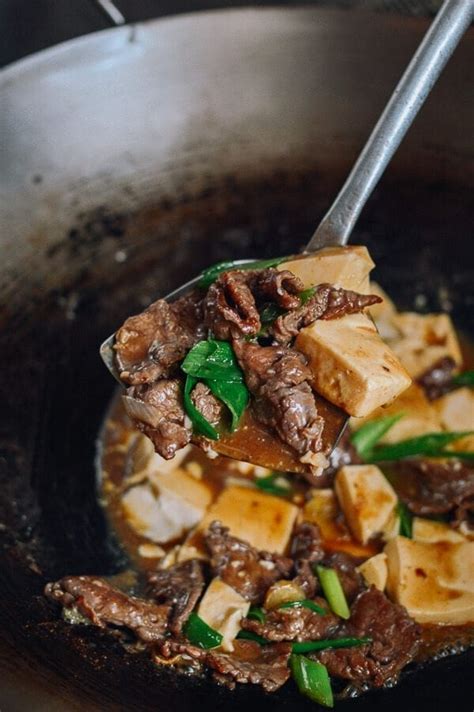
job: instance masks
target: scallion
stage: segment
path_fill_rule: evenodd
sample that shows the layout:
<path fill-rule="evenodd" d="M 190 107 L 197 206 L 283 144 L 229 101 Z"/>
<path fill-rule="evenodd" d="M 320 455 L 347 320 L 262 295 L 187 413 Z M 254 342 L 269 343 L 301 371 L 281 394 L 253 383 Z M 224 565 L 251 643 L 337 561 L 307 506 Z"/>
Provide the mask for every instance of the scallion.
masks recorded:
<path fill-rule="evenodd" d="M 230 382 L 243 382 L 243 374 L 237 363 L 231 344 L 228 342 L 209 339 L 201 341 L 194 346 L 187 354 L 181 365 L 181 369 L 187 374 L 199 379 L 205 379 L 220 380 Z"/>
<path fill-rule="evenodd" d="M 344 619 L 350 618 L 350 612 L 342 586 L 337 573 L 334 569 L 328 568 L 318 565 L 316 569 L 324 595 L 332 611 L 337 615 Z"/>
<path fill-rule="evenodd" d="M 460 432 L 446 432 L 432 433 L 400 441 L 396 443 L 379 446 L 374 448 L 369 457 L 364 458 L 369 462 L 375 462 L 397 460 L 404 458 L 422 455 L 430 457 L 455 457 L 462 458 L 463 453 L 446 449 L 447 445 L 468 435 L 472 435 L 474 431 L 462 431 Z"/>
<path fill-rule="evenodd" d="M 313 652 L 328 649 L 349 648 L 364 645 L 372 642 L 372 639 L 368 637 L 358 638 L 349 637 L 345 638 L 331 639 L 324 640 L 306 641 L 293 643 L 292 648 L 292 652 L 297 654 Z"/>
<path fill-rule="evenodd" d="M 192 644 L 204 649 L 209 649 L 217 647 L 222 643 L 223 635 L 211 627 L 198 615 L 194 612 L 191 612 L 183 628 L 184 633 L 188 639 Z"/>
<path fill-rule="evenodd" d="M 304 290 L 298 294 L 298 295 L 300 299 L 301 305 L 305 305 L 314 294 L 315 294 L 317 287 L 311 287 L 305 290 Z"/>
<path fill-rule="evenodd" d="M 400 525 L 400 535 L 404 536 L 408 538 L 412 538 L 412 523 L 413 517 L 407 506 L 403 501 L 399 501 L 397 507 L 397 513 L 399 517 Z"/>
<path fill-rule="evenodd" d="M 266 618 L 264 610 L 262 608 L 255 606 L 250 606 L 249 610 L 246 617 L 249 619 L 253 619 L 259 621 L 260 623 L 264 623 Z"/>
<path fill-rule="evenodd" d="M 356 432 L 351 435 L 351 441 L 360 457 L 364 459 L 371 456 L 374 447 L 383 436 L 403 417 L 404 413 L 396 413 L 398 414 L 383 417 L 375 420 L 370 421 L 361 426 Z"/>
<path fill-rule="evenodd" d="M 226 261 L 218 263 L 208 268 L 202 272 L 198 284 L 198 286 L 202 288 L 208 288 L 218 277 L 222 273 L 234 269 L 242 270 L 263 269 L 274 267 L 285 261 L 288 257 L 277 257 L 263 260 L 240 263 L 237 261 Z"/>
<path fill-rule="evenodd" d="M 453 377 L 452 381 L 454 385 L 459 386 L 463 386 L 474 387 L 474 370 L 470 370 L 461 373 Z"/>
<path fill-rule="evenodd" d="M 291 655 L 290 662 L 290 666 L 294 680 L 300 692 L 315 702 L 326 707 L 333 707 L 334 702 L 329 675 L 325 666 L 317 661 L 311 660 L 301 655 Z"/>
<path fill-rule="evenodd" d="M 257 643 L 261 645 L 266 645 L 270 642 L 258 634 L 248 630 L 241 629 L 236 637 L 239 639 L 249 640 Z"/>
<path fill-rule="evenodd" d="M 287 496 L 293 492 L 289 483 L 284 485 L 280 482 L 287 482 L 279 472 L 275 472 L 265 477 L 255 479 L 255 485 L 265 493 L 277 496 Z"/>
<path fill-rule="evenodd" d="M 280 609 L 291 608 L 298 608 L 303 607 L 308 609 L 320 615 L 326 615 L 326 610 L 311 600 L 305 599 L 306 600 L 289 601 L 280 605 L 279 607 Z"/>

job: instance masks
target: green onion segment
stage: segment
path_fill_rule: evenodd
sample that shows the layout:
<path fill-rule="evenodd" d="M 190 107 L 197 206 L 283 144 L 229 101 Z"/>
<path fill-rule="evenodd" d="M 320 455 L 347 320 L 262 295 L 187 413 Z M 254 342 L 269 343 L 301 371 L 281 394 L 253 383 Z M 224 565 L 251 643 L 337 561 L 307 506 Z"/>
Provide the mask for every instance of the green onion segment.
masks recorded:
<path fill-rule="evenodd" d="M 328 649 L 349 648 L 364 645 L 372 642 L 372 638 L 366 637 L 362 638 L 348 637 L 347 638 L 307 641 L 293 643 L 292 648 L 292 653 L 299 654 L 318 651 Z"/>
<path fill-rule="evenodd" d="M 474 387 L 474 370 L 470 370 L 461 373 L 453 377 L 452 382 L 457 386 L 465 386 Z"/>
<path fill-rule="evenodd" d="M 377 443 L 393 426 L 397 422 L 403 417 L 404 413 L 398 413 L 394 415 L 387 416 L 374 420 L 368 422 L 361 426 L 356 432 L 351 435 L 351 441 L 360 456 L 365 459 L 371 456 L 373 448 Z"/>
<path fill-rule="evenodd" d="M 422 455 L 430 457 L 454 457 L 461 458 L 468 453 L 464 453 L 453 450 L 447 450 L 445 446 L 465 436 L 474 434 L 474 431 L 461 431 L 459 432 L 449 432 L 431 433 L 417 437 L 404 440 L 391 444 L 375 447 L 370 454 L 370 456 L 365 458 L 368 462 L 391 461 L 414 456 Z"/>
<path fill-rule="evenodd" d="M 236 637 L 239 639 L 249 640 L 257 643 L 261 645 L 266 645 L 270 642 L 254 632 L 243 629 L 241 629 Z"/>
<path fill-rule="evenodd" d="M 290 658 L 290 666 L 294 680 L 300 692 L 315 702 L 326 707 L 334 707 L 334 702 L 330 679 L 326 667 L 320 663 L 309 659 L 301 655 L 296 655 L 292 654 Z"/>
<path fill-rule="evenodd" d="M 399 517 L 400 523 L 400 535 L 408 538 L 412 538 L 412 523 L 413 517 L 410 511 L 405 503 L 399 500 L 397 507 L 397 513 Z"/>
<path fill-rule="evenodd" d="M 254 261 L 241 264 L 235 261 L 226 261 L 218 263 L 208 268 L 202 272 L 198 284 L 198 286 L 202 288 L 208 288 L 217 278 L 222 272 L 228 271 L 234 269 L 242 270 L 263 269 L 277 266 L 289 258 L 284 256 L 265 260 Z"/>
<path fill-rule="evenodd" d="M 322 616 L 326 615 L 326 610 L 311 600 L 305 599 L 306 600 L 289 601 L 280 605 L 279 607 L 280 609 L 291 608 L 295 608 L 303 607 L 308 609 Z"/>
<path fill-rule="evenodd" d="M 257 487 L 266 493 L 278 496 L 287 496 L 292 493 L 291 485 L 285 486 L 275 481 L 278 479 L 282 479 L 286 482 L 281 473 L 275 472 L 263 478 L 257 478 L 253 481 Z"/>
<path fill-rule="evenodd" d="M 332 611 L 337 615 L 346 620 L 350 617 L 350 612 L 342 586 L 337 573 L 334 569 L 328 568 L 318 565 L 316 571 L 322 587 L 324 595 Z"/>
<path fill-rule="evenodd" d="M 204 649 L 209 649 L 217 647 L 221 644 L 223 638 L 222 634 L 212 628 L 201 618 L 195 613 L 195 612 L 191 612 L 183 628 L 185 635 L 192 644 Z"/>
<path fill-rule="evenodd" d="M 260 623 L 264 623 L 266 618 L 265 612 L 262 608 L 255 606 L 250 606 L 249 610 L 246 617 L 250 619 L 254 619 L 260 622 Z"/>

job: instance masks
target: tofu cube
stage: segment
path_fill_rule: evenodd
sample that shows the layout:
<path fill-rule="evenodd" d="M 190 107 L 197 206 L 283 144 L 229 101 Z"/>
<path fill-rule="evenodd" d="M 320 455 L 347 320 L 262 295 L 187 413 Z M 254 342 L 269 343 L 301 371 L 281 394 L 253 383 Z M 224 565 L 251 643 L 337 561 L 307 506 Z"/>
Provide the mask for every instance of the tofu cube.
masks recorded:
<path fill-rule="evenodd" d="M 416 541 L 426 543 L 432 543 L 441 541 L 460 542 L 466 541 L 466 537 L 445 523 L 418 517 L 414 517 L 412 524 L 412 538 Z"/>
<path fill-rule="evenodd" d="M 425 371 L 429 369 L 439 360 L 444 357 L 451 357 L 457 366 L 462 365 L 462 356 L 457 336 L 450 318 L 447 314 L 434 314 L 422 315 L 410 312 L 404 312 L 394 316 L 392 321 L 398 332 L 398 337 L 390 341 L 390 345 L 410 375 L 414 378 L 421 376 Z"/>
<path fill-rule="evenodd" d="M 351 532 L 355 539 L 365 545 L 372 537 L 378 534 L 394 534 L 394 519 L 399 520 L 396 516 L 396 508 L 398 501 L 396 493 L 379 468 L 373 465 L 343 466 L 337 473 L 335 481 L 335 491 Z"/>
<path fill-rule="evenodd" d="M 447 394 L 438 399 L 434 402 L 434 406 L 440 419 L 443 428 L 449 431 L 467 431 L 474 430 L 474 391 L 467 387 L 462 387 Z"/>
<path fill-rule="evenodd" d="M 214 578 L 207 588 L 197 610 L 198 615 L 211 627 L 223 635 L 221 646 L 223 650 L 230 651 L 234 649 L 232 642 L 236 637 L 240 629 L 240 621 L 247 615 L 250 605 L 243 597 L 219 578 Z"/>
<path fill-rule="evenodd" d="M 230 486 L 225 489 L 209 509 L 196 531 L 192 532 L 185 544 L 182 556 L 187 556 L 187 550 L 204 553 L 202 538 L 202 534 L 214 520 L 219 520 L 224 526 L 229 527 L 231 534 L 248 542 L 257 549 L 281 553 L 285 552 L 299 509 L 293 504 L 281 498 L 265 494 L 257 489 L 253 489 L 246 487 Z"/>
<path fill-rule="evenodd" d="M 369 290 L 369 274 L 375 265 L 366 247 L 362 246 L 347 246 L 345 247 L 327 247 L 309 255 L 282 263 L 278 267 L 279 271 L 288 269 L 301 279 L 306 289 L 322 283 L 329 283 L 341 287 L 367 294 Z"/>
<path fill-rule="evenodd" d="M 385 553 L 381 552 L 362 563 L 357 569 L 363 576 L 368 586 L 374 585 L 379 590 L 384 591 L 386 586 L 388 574 L 387 561 L 387 557 Z"/>
<path fill-rule="evenodd" d="M 129 488 L 122 498 L 122 505 L 125 517 L 128 523 L 136 533 L 156 543 L 165 543 L 182 536 L 197 525 L 201 521 L 212 498 L 212 494 L 209 487 L 191 477 L 181 470 L 177 469 L 171 473 L 153 473 L 153 487 L 148 483 Z"/>
<path fill-rule="evenodd" d="M 441 541 L 428 543 L 411 540 L 400 536 L 391 540 L 385 547 L 388 570 L 387 589 L 389 596 L 405 607 L 413 618 L 420 623 L 459 625 L 474 623 L 474 579 L 472 573 L 474 569 L 474 542 L 455 542 Z"/>
<path fill-rule="evenodd" d="M 366 418 L 351 418 L 351 430 L 356 430 L 362 425 L 369 421 L 403 412 L 403 417 L 391 427 L 389 431 L 380 439 L 379 443 L 394 443 L 404 439 L 410 438 L 433 432 L 440 432 L 442 429 L 439 416 L 436 408 L 426 397 L 422 388 L 414 383 L 405 391 L 389 406 L 379 408 L 373 412 Z"/>
<path fill-rule="evenodd" d="M 319 320 L 301 331 L 297 337 L 295 347 L 307 356 L 312 373 L 312 386 L 316 391 L 351 415 L 359 417 L 367 416 L 377 408 L 391 402 L 412 384 L 410 377 L 388 346 L 382 341 L 373 322 L 364 313 L 346 315 L 338 320 Z"/>

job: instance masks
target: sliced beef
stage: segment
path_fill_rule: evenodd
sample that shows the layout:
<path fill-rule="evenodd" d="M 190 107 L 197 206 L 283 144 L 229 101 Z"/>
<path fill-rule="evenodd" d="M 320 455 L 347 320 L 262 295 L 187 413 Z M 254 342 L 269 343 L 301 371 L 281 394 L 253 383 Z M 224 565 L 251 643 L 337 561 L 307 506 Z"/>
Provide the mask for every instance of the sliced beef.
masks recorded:
<path fill-rule="evenodd" d="M 330 675 L 349 680 L 358 685 L 370 684 L 377 687 L 396 677 L 404 666 L 413 660 L 421 640 L 419 627 L 410 617 L 405 608 L 392 602 L 381 592 L 372 587 L 357 597 L 351 608 L 351 616 L 348 622 L 339 628 L 340 637 L 371 637 L 372 643 L 358 647 L 323 651 L 314 656 L 326 666 Z"/>
<path fill-rule="evenodd" d="M 172 608 L 169 620 L 170 631 L 175 635 L 179 635 L 183 626 L 200 597 L 205 585 L 202 561 L 195 559 L 176 564 L 168 569 L 158 570 L 148 576 L 148 591 L 157 603 L 169 604 Z"/>
<path fill-rule="evenodd" d="M 336 287 L 329 284 L 320 284 L 316 288 L 314 293 L 306 303 L 278 317 L 269 331 L 277 343 L 288 345 L 296 336 L 302 328 L 308 326 L 318 319 L 326 320 L 340 318 L 346 314 L 357 313 L 374 304 L 381 302 L 381 298 L 375 295 L 366 295 Z"/>
<path fill-rule="evenodd" d="M 315 602 L 326 610 L 326 615 L 321 615 L 305 607 L 293 607 L 276 609 L 267 613 L 263 623 L 257 620 L 247 618 L 242 620 L 242 628 L 252 631 L 270 641 L 303 641 L 323 639 L 333 636 L 339 625 L 340 619 L 330 612 L 324 599 L 318 598 Z"/>
<path fill-rule="evenodd" d="M 235 687 L 235 682 L 261 685 L 266 692 L 273 692 L 283 685 L 289 677 L 289 672 L 288 662 L 292 646 L 288 643 L 276 643 L 271 645 L 261 646 L 253 641 L 237 640 L 234 644 L 234 650 L 231 654 L 210 650 L 206 658 L 206 662 L 215 672 L 216 679 L 231 688 Z"/>
<path fill-rule="evenodd" d="M 321 451 L 324 420 L 318 414 L 314 395 L 309 382 L 311 375 L 305 356 L 296 350 L 278 346 L 264 347 L 241 340 L 234 342 L 234 350 L 244 373 L 247 385 L 254 397 L 253 408 L 256 417 L 259 421 L 276 430 L 280 438 L 301 455 L 311 452 L 316 453 Z"/>
<path fill-rule="evenodd" d="M 179 656 L 186 656 L 198 661 L 204 661 L 207 655 L 207 650 L 191 644 L 184 638 L 172 639 L 174 638 L 168 638 L 158 642 L 155 648 L 157 654 L 162 658 L 169 659 Z"/>
<path fill-rule="evenodd" d="M 218 424 L 220 420 L 222 412 L 222 405 L 216 397 L 212 393 L 209 387 L 199 381 L 191 392 L 191 400 L 196 408 L 207 421 L 214 425 Z"/>
<path fill-rule="evenodd" d="M 202 296 L 197 290 L 171 303 L 163 299 L 156 301 L 140 314 L 128 318 L 115 335 L 115 343 L 116 359 L 121 378 L 127 385 L 137 385 L 151 382 L 171 374 L 173 368 L 186 354 L 189 349 L 205 336 L 205 329 L 203 321 Z"/>
<path fill-rule="evenodd" d="M 455 522 L 460 523 L 472 510 L 474 495 L 474 464 L 452 460 L 447 461 L 412 459 L 398 461 L 393 466 L 397 479 L 396 487 L 399 495 L 413 513 L 422 516 L 453 513 L 455 517 Z"/>
<path fill-rule="evenodd" d="M 248 543 L 230 535 L 228 529 L 219 522 L 213 522 L 205 536 L 205 541 L 211 557 L 210 565 L 213 575 L 220 576 L 222 580 L 243 596 L 247 600 L 253 603 L 261 602 L 269 586 L 279 579 L 289 578 L 293 564 L 292 560 L 277 554 L 257 550 Z"/>
<path fill-rule="evenodd" d="M 78 611 L 95 625 L 102 628 L 109 626 L 115 626 L 125 628 L 134 633 L 141 641 L 149 643 L 161 640 L 167 631 L 170 605 L 160 605 L 128 595 L 114 588 L 104 580 L 89 576 L 72 576 L 66 577 L 55 583 L 48 583 L 45 588 L 45 596 L 66 608 L 76 607 Z"/>
<path fill-rule="evenodd" d="M 417 379 L 418 384 L 422 387 L 428 399 L 433 400 L 438 398 L 451 390 L 453 386 L 452 382 L 456 366 L 455 362 L 451 357 L 447 356 L 440 359 Z"/>
<path fill-rule="evenodd" d="M 147 436 L 151 439 L 157 452 L 166 459 L 172 458 L 176 452 L 191 441 L 192 429 L 185 419 L 185 412 L 182 402 L 181 385 L 177 379 L 165 379 L 149 385 L 138 386 L 127 389 L 127 396 L 146 405 L 150 412 L 148 423 L 133 416 L 140 416 L 139 412 L 135 413 L 135 405 L 125 398 L 125 408 L 134 421 L 136 426 Z"/>
<path fill-rule="evenodd" d="M 294 580 L 303 590 L 307 598 L 312 598 L 318 589 L 318 581 L 313 569 L 313 566 L 324 558 L 324 551 L 319 529 L 317 525 L 307 522 L 303 522 L 295 528 L 294 534 L 291 544 L 291 555 L 295 562 L 294 566 L 296 575 Z"/>
<path fill-rule="evenodd" d="M 259 309 L 264 304 L 273 303 L 284 309 L 292 309 L 300 305 L 298 294 L 305 286 L 292 272 L 269 268 L 261 270 L 233 270 L 222 273 L 209 288 L 204 301 L 205 322 L 207 326 L 217 338 L 227 340 L 244 336 L 255 336 L 261 329 Z"/>
<path fill-rule="evenodd" d="M 334 552 L 325 556 L 322 563 L 326 567 L 334 569 L 337 573 L 347 599 L 350 602 L 362 591 L 366 588 L 363 578 L 356 568 L 362 561 L 344 552 Z"/>

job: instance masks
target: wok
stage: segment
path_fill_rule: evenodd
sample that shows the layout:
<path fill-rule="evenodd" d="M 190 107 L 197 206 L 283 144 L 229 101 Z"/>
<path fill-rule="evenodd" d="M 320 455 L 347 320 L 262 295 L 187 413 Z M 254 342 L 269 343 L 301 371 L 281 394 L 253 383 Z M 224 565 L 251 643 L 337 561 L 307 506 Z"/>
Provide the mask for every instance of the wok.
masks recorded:
<path fill-rule="evenodd" d="M 232 693 L 211 683 L 152 666 L 145 655 L 126 654 L 117 643 L 95 629 L 77 629 L 63 623 L 42 596 L 43 583 L 69 573 L 114 574 L 126 567 L 127 561 L 96 500 L 96 437 L 114 387 L 98 356 L 98 343 L 128 315 L 194 275 L 200 268 L 216 260 L 294 252 L 304 243 L 328 206 L 426 27 L 424 21 L 360 13 L 299 8 L 219 11 L 151 22 L 98 33 L 41 53 L 5 69 L 0 84 L 2 118 L 2 216 L 0 276 L 0 401 L 3 409 L 0 436 L 0 628 L 12 651 L 9 665 L 26 665 L 53 690 L 61 709 L 116 710 L 238 710 L 257 703 L 261 710 L 315 709 L 289 685 L 275 696 L 244 685 Z M 473 333 L 472 245 L 474 168 L 474 33 L 469 31 L 365 211 L 351 242 L 368 244 L 378 264 L 376 277 L 404 308 L 450 309 L 458 326 Z M 470 709 L 468 682 L 474 657 L 468 652 L 405 674 L 399 686 L 340 703 L 341 710 L 424 709 L 433 704 L 458 710 Z"/>

